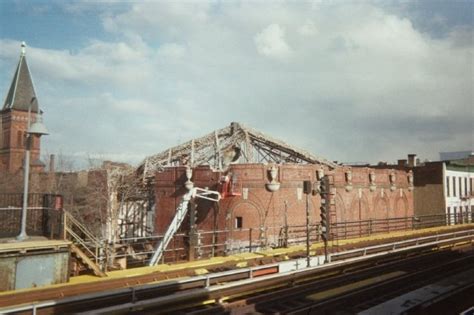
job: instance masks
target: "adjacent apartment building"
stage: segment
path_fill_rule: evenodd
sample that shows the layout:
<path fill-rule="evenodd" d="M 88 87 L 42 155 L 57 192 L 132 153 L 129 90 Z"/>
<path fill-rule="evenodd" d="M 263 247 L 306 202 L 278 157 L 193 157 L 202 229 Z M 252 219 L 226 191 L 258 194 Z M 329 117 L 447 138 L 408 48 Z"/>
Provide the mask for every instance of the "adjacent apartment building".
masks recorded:
<path fill-rule="evenodd" d="M 414 179 L 415 191 L 414 196 L 415 210 L 415 214 L 421 217 L 430 215 L 439 216 L 445 215 L 448 224 L 455 224 L 473 222 L 474 204 L 474 156 L 471 151 L 467 151 L 464 157 L 460 159 L 431 162 L 426 162 L 422 165 L 413 168 L 414 172 Z M 445 152 L 440 156 L 446 156 Z"/>

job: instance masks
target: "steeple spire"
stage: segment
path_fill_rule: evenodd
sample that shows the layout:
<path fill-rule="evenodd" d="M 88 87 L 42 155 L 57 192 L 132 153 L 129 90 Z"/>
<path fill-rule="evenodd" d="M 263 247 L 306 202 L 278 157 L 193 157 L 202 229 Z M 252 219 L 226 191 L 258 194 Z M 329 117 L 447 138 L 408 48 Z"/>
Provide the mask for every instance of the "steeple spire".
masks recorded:
<path fill-rule="evenodd" d="M 21 44 L 21 56 L 25 56 L 26 54 L 26 43 L 23 41 Z"/>
<path fill-rule="evenodd" d="M 27 112 L 31 105 L 31 112 L 39 112 L 39 107 L 32 79 L 26 60 L 26 43 L 22 41 L 21 48 L 20 59 L 3 106 L 3 110 L 13 109 Z"/>

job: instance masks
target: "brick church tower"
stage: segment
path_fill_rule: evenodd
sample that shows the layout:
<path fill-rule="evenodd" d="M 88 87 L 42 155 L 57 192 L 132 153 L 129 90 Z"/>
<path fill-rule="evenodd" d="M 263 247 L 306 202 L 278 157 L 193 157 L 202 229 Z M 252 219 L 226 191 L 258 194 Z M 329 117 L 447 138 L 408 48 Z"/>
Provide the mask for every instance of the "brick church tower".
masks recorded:
<path fill-rule="evenodd" d="M 30 121 L 30 126 L 41 115 L 31 75 L 26 60 L 26 44 L 22 42 L 19 62 L 2 108 L 0 111 L 0 172 L 16 173 L 23 168 L 23 162 L 25 154 L 26 142 L 26 132 L 28 129 L 28 121 Z M 40 160 L 40 140 L 39 136 L 33 135 L 31 142 L 31 161 L 30 165 L 33 172 L 39 172 L 44 170 L 44 165 Z"/>

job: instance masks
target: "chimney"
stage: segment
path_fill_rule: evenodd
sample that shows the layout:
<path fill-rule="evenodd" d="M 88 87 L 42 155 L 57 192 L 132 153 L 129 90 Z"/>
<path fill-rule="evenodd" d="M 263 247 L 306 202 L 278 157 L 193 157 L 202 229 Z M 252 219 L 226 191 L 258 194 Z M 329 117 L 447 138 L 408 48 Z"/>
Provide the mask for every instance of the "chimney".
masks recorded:
<path fill-rule="evenodd" d="M 51 173 L 55 172 L 55 155 L 53 154 L 50 155 L 49 166 L 49 172 Z"/>
<path fill-rule="evenodd" d="M 400 167 L 405 167 L 407 163 L 407 160 L 405 159 L 401 159 L 397 160 L 397 165 Z"/>
<path fill-rule="evenodd" d="M 417 161 L 416 154 L 408 154 L 408 167 L 416 167 L 417 165 Z"/>

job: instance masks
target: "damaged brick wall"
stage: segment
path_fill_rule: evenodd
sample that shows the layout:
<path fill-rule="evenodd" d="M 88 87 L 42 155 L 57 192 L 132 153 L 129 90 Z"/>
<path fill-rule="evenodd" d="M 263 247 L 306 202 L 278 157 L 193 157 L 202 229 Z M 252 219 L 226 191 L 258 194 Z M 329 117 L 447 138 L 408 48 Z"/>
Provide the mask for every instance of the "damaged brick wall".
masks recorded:
<path fill-rule="evenodd" d="M 317 171 L 324 167 L 312 164 L 305 165 L 291 164 L 276 165 L 278 172 L 275 180 L 281 185 L 277 191 L 271 193 L 265 184 L 271 183 L 270 172 L 271 165 L 257 164 L 235 164 L 230 167 L 227 174 L 233 174 L 236 179 L 235 189 L 239 195 L 226 198 L 217 203 L 196 200 L 196 230 L 200 231 L 201 245 L 217 243 L 229 246 L 229 242 L 247 242 L 251 239 L 254 244 L 261 243 L 266 246 L 276 246 L 285 226 L 296 227 L 304 227 L 306 223 L 306 196 L 303 192 L 303 181 L 308 180 L 317 185 L 318 181 Z M 362 168 L 354 168 L 341 166 L 331 171 L 326 166 L 323 171 L 332 177 L 333 182 L 331 191 L 335 202 L 336 213 L 332 220 L 341 223 L 351 221 L 408 217 L 413 216 L 413 188 L 410 179 L 411 174 L 401 170 Z M 155 196 L 156 200 L 156 234 L 163 234 L 171 221 L 182 196 L 186 191 L 183 185 L 186 180 L 185 167 L 170 167 L 156 174 Z M 207 167 L 199 167 L 193 170 L 192 180 L 197 187 L 220 190 L 219 180 L 225 174 L 213 171 Z M 308 195 L 310 218 L 312 226 L 320 223 L 320 195 Z M 191 228 L 189 218 L 186 218 L 179 232 L 187 234 Z M 186 237 L 178 246 L 186 247 Z M 213 234 L 215 238 L 208 237 Z"/>

